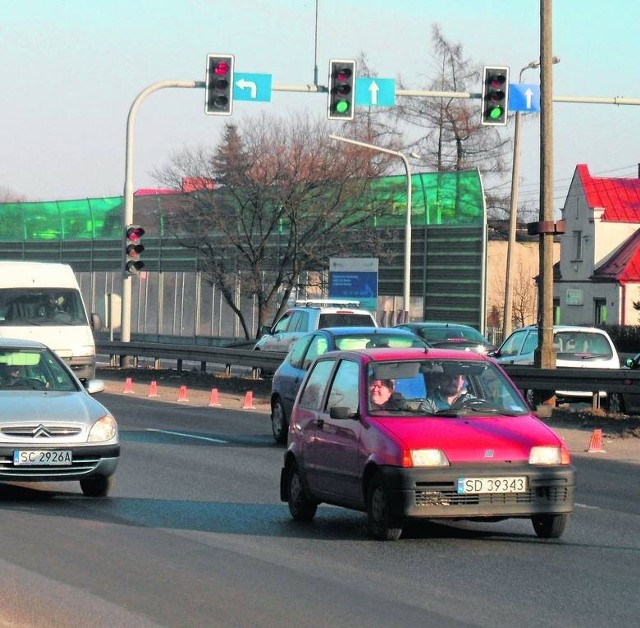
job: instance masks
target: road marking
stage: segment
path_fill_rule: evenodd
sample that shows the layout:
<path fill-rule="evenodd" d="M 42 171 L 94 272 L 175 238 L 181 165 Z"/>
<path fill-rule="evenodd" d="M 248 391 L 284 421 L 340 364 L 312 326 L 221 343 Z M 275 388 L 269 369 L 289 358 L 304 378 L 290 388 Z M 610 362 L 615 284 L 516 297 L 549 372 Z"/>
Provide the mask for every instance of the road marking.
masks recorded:
<path fill-rule="evenodd" d="M 579 503 L 575 503 L 575 506 L 588 509 L 595 509 L 600 510 L 601 508 L 597 506 L 595 506 Z"/>
<path fill-rule="evenodd" d="M 163 433 L 173 435 L 181 436 L 186 438 L 190 438 L 223 444 L 228 444 L 228 441 L 208 437 L 200 436 L 172 431 L 149 428 L 147 428 L 147 431 L 154 432 Z"/>

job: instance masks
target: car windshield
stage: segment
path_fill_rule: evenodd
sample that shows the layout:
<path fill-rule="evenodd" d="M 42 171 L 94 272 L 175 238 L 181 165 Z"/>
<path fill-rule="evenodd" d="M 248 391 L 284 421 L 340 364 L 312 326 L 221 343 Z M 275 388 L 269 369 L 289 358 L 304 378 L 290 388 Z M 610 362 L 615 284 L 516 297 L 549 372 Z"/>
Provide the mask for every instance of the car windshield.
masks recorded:
<path fill-rule="evenodd" d="M 487 340 L 476 330 L 472 328 L 458 327 L 452 327 L 449 326 L 445 327 L 423 328 L 421 334 L 428 342 L 464 342 L 487 343 Z"/>
<path fill-rule="evenodd" d="M 78 385 L 68 372 L 58 361 L 50 351 L 35 349 L 0 349 L 0 391 L 56 390 L 61 391 L 73 391 L 78 390 Z"/>
<path fill-rule="evenodd" d="M 8 327 L 39 326 L 48 326 L 87 325 L 87 317 L 78 291 L 71 289 L 58 289 L 52 290 L 40 288 L 8 288 L 0 290 L 0 325 Z"/>
<path fill-rule="evenodd" d="M 495 364 L 485 361 L 431 359 L 396 362 L 374 362 L 368 366 L 368 408 L 371 415 L 458 416 L 472 414 L 493 416 L 498 415 L 507 415 L 511 416 L 527 414 L 531 412 L 510 381 Z"/>

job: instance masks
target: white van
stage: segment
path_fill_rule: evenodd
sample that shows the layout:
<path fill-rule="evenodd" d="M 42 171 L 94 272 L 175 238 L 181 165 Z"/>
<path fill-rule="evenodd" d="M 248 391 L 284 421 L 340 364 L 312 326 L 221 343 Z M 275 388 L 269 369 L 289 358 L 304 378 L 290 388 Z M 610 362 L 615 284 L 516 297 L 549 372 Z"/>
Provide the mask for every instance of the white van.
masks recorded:
<path fill-rule="evenodd" d="M 75 275 L 70 265 L 55 263 L 0 261 L 0 337 L 37 340 L 49 346 L 69 365 L 79 379 L 86 380 L 94 378 L 96 360 L 93 330 L 98 331 L 101 326 L 100 316 L 92 314 L 90 323 Z"/>

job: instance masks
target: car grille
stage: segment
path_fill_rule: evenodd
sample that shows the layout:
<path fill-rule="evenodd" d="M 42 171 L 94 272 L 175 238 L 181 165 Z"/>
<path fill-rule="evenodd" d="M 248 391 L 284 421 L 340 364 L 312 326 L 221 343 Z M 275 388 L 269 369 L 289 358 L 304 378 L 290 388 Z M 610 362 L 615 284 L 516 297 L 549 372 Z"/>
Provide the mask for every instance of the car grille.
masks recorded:
<path fill-rule="evenodd" d="M 0 429 L 0 433 L 3 437 L 14 438 L 23 438 L 44 439 L 64 437 L 73 437 L 78 435 L 82 432 L 82 428 L 78 425 L 70 426 L 59 426 L 61 425 L 46 426 L 41 424 L 33 425 L 35 424 L 28 425 L 8 426 Z"/>
<path fill-rule="evenodd" d="M 6 480 L 14 478 L 28 481 L 30 479 L 36 480 L 44 477 L 65 479 L 87 474 L 95 469 L 102 460 L 100 456 L 74 456 L 72 465 L 63 467 L 51 466 L 14 466 L 12 457 L 8 456 L 0 456 L 0 478 Z"/>
<path fill-rule="evenodd" d="M 567 487 L 536 487 L 526 492 L 520 493 L 502 493 L 461 495 L 453 490 L 415 490 L 415 506 L 471 506 L 510 505 L 545 502 L 550 503 L 565 503 L 568 499 L 569 493 Z"/>

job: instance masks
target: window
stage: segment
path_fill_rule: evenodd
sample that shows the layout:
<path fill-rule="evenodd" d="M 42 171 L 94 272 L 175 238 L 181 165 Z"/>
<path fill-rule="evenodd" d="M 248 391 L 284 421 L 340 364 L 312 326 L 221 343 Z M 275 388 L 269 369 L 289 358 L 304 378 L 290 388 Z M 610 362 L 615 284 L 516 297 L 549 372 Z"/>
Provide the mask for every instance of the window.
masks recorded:
<path fill-rule="evenodd" d="M 286 358 L 291 366 L 295 368 L 301 368 L 302 360 L 305 354 L 305 352 L 309 344 L 310 338 L 304 337 L 294 343 L 292 347 L 290 352 Z"/>
<path fill-rule="evenodd" d="M 599 325 L 606 324 L 607 320 L 607 316 L 606 299 L 598 298 L 594 298 L 594 322 L 596 326 Z"/>
<path fill-rule="evenodd" d="M 303 368 L 308 368 L 315 358 L 323 354 L 327 351 L 328 345 L 327 339 L 323 336 L 318 335 L 313 337 L 303 363 Z"/>
<path fill-rule="evenodd" d="M 305 387 L 300 398 L 299 405 L 302 407 L 313 410 L 319 410 L 324 394 L 329 377 L 335 363 L 335 360 L 326 359 L 317 363 L 306 382 Z"/>
<path fill-rule="evenodd" d="M 358 364 L 354 362 L 346 360 L 342 360 L 338 366 L 328 400 L 328 408 L 335 407 L 348 407 L 351 413 L 355 413 L 358 408 L 359 391 Z"/>
<path fill-rule="evenodd" d="M 573 231 L 574 247 L 574 256 L 572 261 L 582 261 L 583 257 L 582 246 L 582 231 Z"/>
<path fill-rule="evenodd" d="M 526 336 L 527 331 L 521 331 L 517 332 L 514 332 L 504 343 L 500 348 L 500 356 L 514 356 L 519 353 Z"/>

